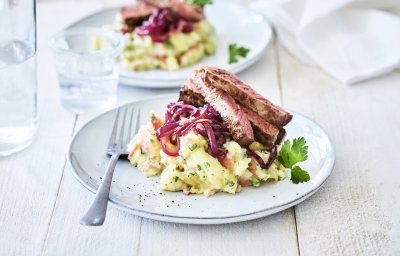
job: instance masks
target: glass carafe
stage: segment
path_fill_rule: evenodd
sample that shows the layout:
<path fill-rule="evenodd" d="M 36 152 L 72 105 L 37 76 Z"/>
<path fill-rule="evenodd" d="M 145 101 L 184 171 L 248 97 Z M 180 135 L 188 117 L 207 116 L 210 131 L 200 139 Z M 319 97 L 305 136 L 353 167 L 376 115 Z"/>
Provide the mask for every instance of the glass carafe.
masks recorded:
<path fill-rule="evenodd" d="M 36 5 L 35 0 L 0 0 L 0 156 L 8 155 L 23 149 L 31 144 L 37 130 L 37 89 L 36 46 Z"/>

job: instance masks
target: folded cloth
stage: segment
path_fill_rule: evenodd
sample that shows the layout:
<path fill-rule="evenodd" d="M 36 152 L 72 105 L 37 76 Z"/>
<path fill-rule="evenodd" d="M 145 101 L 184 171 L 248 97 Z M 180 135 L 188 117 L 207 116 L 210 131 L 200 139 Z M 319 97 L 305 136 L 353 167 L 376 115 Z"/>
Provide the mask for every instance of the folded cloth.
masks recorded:
<path fill-rule="evenodd" d="M 273 0 L 269 1 L 259 0 L 252 3 L 252 7 L 263 14 L 272 22 L 283 45 L 293 54 L 303 62 L 309 64 L 313 63 L 319 66 L 332 76 L 342 82 L 348 84 L 354 83 L 385 74 L 392 71 L 400 66 L 400 16 L 378 9 L 378 7 L 389 9 L 395 11 L 400 9 L 400 1 L 393 1 L 383 0 L 372 3 L 348 0 Z"/>

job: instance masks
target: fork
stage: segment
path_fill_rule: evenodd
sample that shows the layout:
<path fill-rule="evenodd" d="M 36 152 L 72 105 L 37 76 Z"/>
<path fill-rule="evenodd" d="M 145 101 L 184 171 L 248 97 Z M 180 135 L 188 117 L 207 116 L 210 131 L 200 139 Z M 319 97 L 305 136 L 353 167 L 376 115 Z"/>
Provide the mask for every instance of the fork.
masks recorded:
<path fill-rule="evenodd" d="M 127 145 L 132 136 L 137 133 L 139 126 L 140 110 L 138 107 L 136 112 L 134 108 L 129 109 L 130 114 L 128 114 L 128 107 L 124 107 L 122 111 L 118 108 L 112 131 L 110 137 L 106 153 L 111 156 L 103 178 L 92 203 L 87 211 L 80 221 L 80 225 L 93 226 L 99 226 L 103 224 L 106 216 L 108 200 L 113 175 L 118 159 L 122 156 L 127 156 L 129 153 L 127 149 Z M 121 121 L 120 112 L 122 112 L 123 117 Z M 125 130 L 126 126 L 128 126 L 126 133 Z M 134 127 L 132 126 L 135 121 Z"/>

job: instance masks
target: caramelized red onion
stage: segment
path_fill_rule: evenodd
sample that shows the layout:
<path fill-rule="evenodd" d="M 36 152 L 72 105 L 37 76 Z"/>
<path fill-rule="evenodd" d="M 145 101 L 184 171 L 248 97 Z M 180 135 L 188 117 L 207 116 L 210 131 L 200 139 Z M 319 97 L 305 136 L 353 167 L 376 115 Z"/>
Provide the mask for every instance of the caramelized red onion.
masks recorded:
<path fill-rule="evenodd" d="M 199 108 L 180 102 L 171 103 L 167 106 L 167 110 L 165 116 L 165 124 L 156 131 L 156 134 L 161 144 L 161 148 L 167 155 L 174 156 L 178 156 L 180 145 L 180 137 L 185 135 L 192 130 L 206 138 L 210 145 L 208 150 L 210 155 L 216 158 L 221 159 L 226 156 L 226 151 L 222 147 L 228 137 L 230 137 L 230 133 L 223 124 L 222 119 L 217 111 L 214 110 L 211 106 L 207 104 L 204 106 Z"/>
<path fill-rule="evenodd" d="M 171 12 L 169 9 L 155 9 L 148 20 L 144 22 L 141 26 L 135 29 L 135 33 L 141 36 L 147 35 L 151 37 L 152 41 L 157 42 L 166 42 L 169 38 L 169 32 L 174 32 L 181 33 L 179 32 L 188 33 L 193 30 L 193 23 L 185 20 Z"/>
<path fill-rule="evenodd" d="M 268 160 L 266 164 L 263 159 L 258 154 L 251 150 L 252 149 L 247 148 L 247 154 L 255 159 L 261 167 L 261 168 L 266 169 L 268 169 L 272 164 L 275 159 L 276 159 L 277 155 L 277 148 L 278 147 L 274 146 L 271 151 Z"/>

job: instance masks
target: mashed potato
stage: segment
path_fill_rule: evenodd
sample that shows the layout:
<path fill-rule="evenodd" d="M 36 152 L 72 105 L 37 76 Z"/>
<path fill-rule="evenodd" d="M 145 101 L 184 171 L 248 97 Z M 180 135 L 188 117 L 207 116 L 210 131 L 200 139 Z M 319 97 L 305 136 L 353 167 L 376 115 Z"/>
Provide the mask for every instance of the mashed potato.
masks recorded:
<path fill-rule="evenodd" d="M 270 180 L 277 181 L 286 177 L 286 173 L 285 168 L 276 161 L 268 169 L 264 169 L 253 159 L 246 154 L 246 149 L 242 148 L 238 143 L 232 140 L 226 142 L 223 146 L 227 153 L 226 157 L 222 161 L 211 156 L 208 152 L 208 142 L 204 137 L 192 131 L 181 137 L 181 145 L 178 156 L 174 157 L 167 155 L 161 150 L 161 146 L 155 134 L 155 129 L 164 121 L 153 114 L 151 116 L 152 122 L 141 128 L 139 132 L 128 146 L 130 162 L 138 167 L 147 176 L 154 176 L 161 173 L 159 188 L 166 191 L 183 191 L 187 194 L 203 194 L 208 196 L 220 191 L 234 194 L 240 191 L 242 186 L 258 186 L 264 181 Z M 260 143 L 256 142 L 249 146 L 253 151 L 261 156 L 265 162 L 268 160 L 269 154 Z"/>
<path fill-rule="evenodd" d="M 128 69 L 136 71 L 139 70 L 162 69 L 167 70 L 176 70 L 180 68 L 194 64 L 206 56 L 215 53 L 215 42 L 214 29 L 210 23 L 206 20 L 202 20 L 196 24 L 193 31 L 189 33 L 177 33 L 171 32 L 168 41 L 162 43 L 160 42 L 153 42 L 150 36 L 139 36 L 134 33 L 129 33 L 125 35 L 125 47 L 121 58 L 123 66 Z"/>

